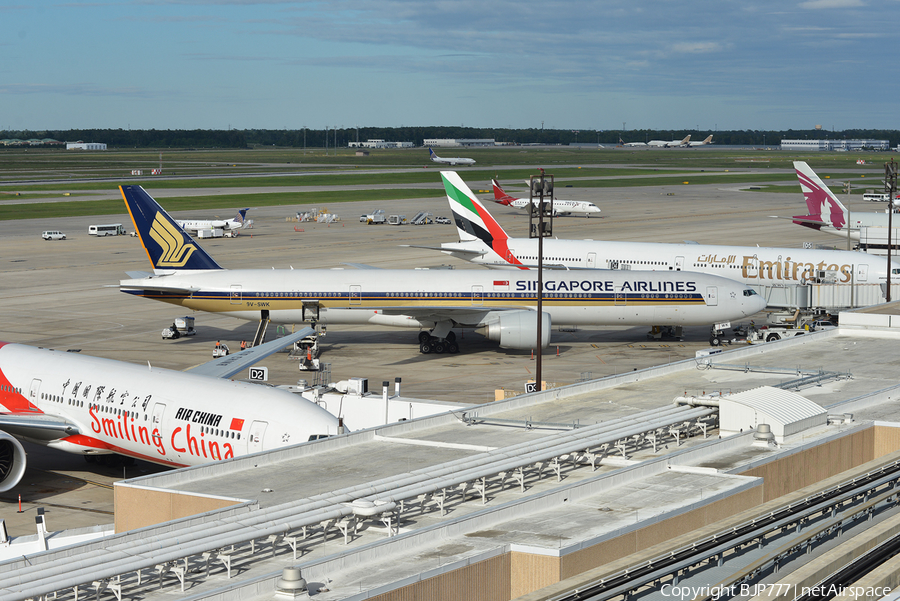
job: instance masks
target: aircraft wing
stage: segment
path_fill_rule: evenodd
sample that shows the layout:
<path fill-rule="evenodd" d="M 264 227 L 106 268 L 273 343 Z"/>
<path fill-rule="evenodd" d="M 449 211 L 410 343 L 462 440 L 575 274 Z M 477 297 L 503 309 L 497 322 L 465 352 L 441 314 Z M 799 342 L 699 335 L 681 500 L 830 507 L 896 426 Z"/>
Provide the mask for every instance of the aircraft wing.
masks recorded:
<path fill-rule="evenodd" d="M 33 439 L 51 441 L 67 436 L 80 434 L 79 428 L 74 424 L 56 416 L 31 413 L 27 414 L 15 413 L 0 414 L 0 430 L 12 435 Z"/>
<path fill-rule="evenodd" d="M 346 262 L 342 264 L 358 269 L 371 270 L 378 270 L 383 268 L 366 264 L 360 263 L 352 263 Z"/>
<path fill-rule="evenodd" d="M 414 248 L 419 248 L 431 250 L 450 252 L 462 254 L 466 254 L 476 256 L 482 256 L 488 253 L 487 251 L 481 250 L 474 250 L 466 248 L 459 248 L 451 246 L 438 246 L 416 245 L 400 245 L 401 247 Z"/>
<path fill-rule="evenodd" d="M 292 334 L 277 339 L 273 341 L 213 360 L 185 370 L 189 373 L 219 378 L 228 378 L 248 367 L 294 343 L 309 335 L 315 334 L 315 329 L 305 327 Z"/>

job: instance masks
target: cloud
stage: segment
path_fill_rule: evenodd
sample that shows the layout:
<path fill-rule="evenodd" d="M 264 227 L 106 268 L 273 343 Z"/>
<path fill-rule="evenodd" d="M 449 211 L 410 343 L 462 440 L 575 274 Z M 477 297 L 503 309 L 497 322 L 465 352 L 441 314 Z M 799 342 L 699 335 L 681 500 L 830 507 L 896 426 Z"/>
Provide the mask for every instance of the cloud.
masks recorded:
<path fill-rule="evenodd" d="M 722 45 L 716 42 L 683 42 L 681 43 L 677 43 L 672 46 L 672 51 L 680 53 L 691 54 L 702 54 L 719 52 L 723 50 Z"/>
<path fill-rule="evenodd" d="M 862 7 L 867 5 L 861 0 L 808 0 L 799 4 L 800 8 L 813 9 L 853 8 Z"/>

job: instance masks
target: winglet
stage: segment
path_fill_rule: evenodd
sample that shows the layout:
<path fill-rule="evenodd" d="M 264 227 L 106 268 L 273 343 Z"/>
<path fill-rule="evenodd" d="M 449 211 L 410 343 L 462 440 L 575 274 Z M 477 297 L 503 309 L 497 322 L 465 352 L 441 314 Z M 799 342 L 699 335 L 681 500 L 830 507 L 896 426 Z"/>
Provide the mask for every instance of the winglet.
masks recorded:
<path fill-rule="evenodd" d="M 175 270 L 208 270 L 221 268 L 165 211 L 140 185 L 119 186 L 133 223 L 153 267 L 156 272 L 169 272 Z"/>

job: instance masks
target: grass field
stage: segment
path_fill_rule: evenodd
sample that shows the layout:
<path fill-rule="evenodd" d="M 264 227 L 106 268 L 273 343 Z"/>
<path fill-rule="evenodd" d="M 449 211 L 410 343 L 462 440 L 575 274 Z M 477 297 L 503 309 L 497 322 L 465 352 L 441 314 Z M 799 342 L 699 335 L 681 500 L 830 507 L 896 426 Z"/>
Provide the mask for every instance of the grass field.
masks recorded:
<path fill-rule="evenodd" d="M 375 150 L 367 156 L 357 156 L 353 150 L 293 149 L 268 148 L 247 150 L 113 150 L 101 152 L 0 148 L 0 220 L 121 213 L 121 200 L 76 200 L 80 193 L 112 190 L 121 184 L 140 184 L 149 189 L 255 188 L 292 187 L 298 190 L 166 198 L 167 209 L 222 209 L 243 206 L 305 205 L 365 200 L 383 200 L 443 196 L 437 171 L 442 167 L 429 162 L 425 149 Z M 477 166 L 457 169 L 474 190 L 488 188 L 492 177 L 516 190 L 542 166 L 556 177 L 559 197 L 564 196 L 563 187 L 592 188 L 718 184 L 738 185 L 750 182 L 796 183 L 792 161 L 805 160 L 839 192 L 842 182 L 852 180 L 855 194 L 880 186 L 880 172 L 887 155 L 880 153 L 810 153 L 804 155 L 774 151 L 715 148 L 646 150 L 557 147 L 502 147 L 447 150 L 444 155 L 474 157 Z M 762 185 L 759 192 L 799 193 L 799 185 Z M 40 198 L 41 202 L 16 203 L 12 196 Z M 147 176 L 151 170 L 162 165 L 163 176 Z M 131 170 L 142 170 L 143 176 L 131 176 Z M 862 157 L 868 164 L 856 165 Z"/>

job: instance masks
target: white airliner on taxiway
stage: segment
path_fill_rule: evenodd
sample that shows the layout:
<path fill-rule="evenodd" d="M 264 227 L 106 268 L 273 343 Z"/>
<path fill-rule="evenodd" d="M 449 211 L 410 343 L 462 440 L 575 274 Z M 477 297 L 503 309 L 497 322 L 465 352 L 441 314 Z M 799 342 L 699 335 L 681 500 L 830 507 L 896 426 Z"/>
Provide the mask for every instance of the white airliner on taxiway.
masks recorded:
<path fill-rule="evenodd" d="M 265 319 L 278 323 L 367 324 L 420 329 L 419 340 L 421 352 L 458 352 L 454 327 L 473 328 L 504 348 L 531 349 L 536 347 L 538 273 L 529 270 L 501 276 L 490 270 L 270 269 L 222 269 L 202 248 L 174 223 L 170 216 L 139 186 L 119 187 L 155 273 L 140 273 L 120 282 L 122 292 L 195 310 L 219 313 L 254 321 Z M 766 303 L 748 287 L 724 278 L 688 272 L 664 273 L 598 271 L 573 273 L 555 272 L 544 277 L 541 347 L 549 344 L 550 325 L 594 326 L 617 325 L 704 325 L 740 319 L 761 310 Z"/>
<path fill-rule="evenodd" d="M 470 158 L 443 158 L 439 157 L 434 153 L 433 149 L 429 148 L 430 157 L 432 162 L 454 166 L 459 165 L 474 165 L 476 161 Z"/>
<path fill-rule="evenodd" d="M 647 146 L 654 147 L 669 148 L 682 147 L 686 147 L 690 146 L 690 140 L 691 136 L 689 135 L 679 141 L 679 140 L 666 141 L 660 140 L 652 140 L 647 143 Z"/>
<path fill-rule="evenodd" d="M 196 465 L 303 442 L 338 433 L 338 420 L 319 406 L 289 392 L 270 387 L 225 379 L 313 332 L 308 327 L 295 334 L 212 361 L 183 372 L 0 341 L 0 492 L 12 489 L 25 473 L 26 457 L 19 439 L 88 457 L 117 454 L 174 467 Z"/>
<path fill-rule="evenodd" d="M 248 223 L 246 220 L 246 214 L 250 208 L 239 209 L 237 214 L 234 218 L 227 220 L 177 220 L 178 225 L 188 232 L 195 233 L 201 230 L 216 229 L 222 229 L 226 231 L 231 231 L 243 228 Z"/>
<path fill-rule="evenodd" d="M 544 266 L 569 270 L 623 268 L 643 272 L 678 272 L 684 270 L 719 276 L 746 284 L 796 284 L 813 279 L 819 270 L 835 272 L 838 283 L 882 283 L 886 281 L 887 265 L 886 258 L 853 251 L 690 244 L 547 239 L 543 240 Z M 444 243 L 437 247 L 429 247 L 469 261 L 495 268 L 514 269 L 529 269 L 537 266 L 537 239 L 510 237 L 475 196 L 455 171 L 445 171 L 441 174 L 460 238 L 458 242 Z M 900 263 L 894 262 L 892 276 L 900 275 Z"/>
<path fill-rule="evenodd" d="M 792 221 L 796 224 L 847 239 L 848 235 L 852 240 L 859 241 L 862 228 L 882 228 L 886 231 L 888 224 L 888 211 L 892 209 L 892 202 L 884 212 L 855 212 L 851 214 L 848 210 L 806 162 L 795 161 L 794 165 L 808 209 L 808 215 L 794 216 Z M 892 222 L 894 230 L 900 227 L 900 215 L 894 214 Z M 887 248 L 886 235 L 883 247 Z M 894 239 L 899 239 L 895 232 Z"/>
<path fill-rule="evenodd" d="M 593 215 L 599 215 L 601 211 L 595 204 L 585 201 L 576 201 L 553 199 L 552 206 L 555 215 L 582 215 L 586 217 Z M 494 201 L 502 205 L 522 209 L 527 208 L 530 202 L 530 198 L 520 198 L 512 197 L 504 191 L 496 179 L 492 180 L 494 196 Z M 535 199 L 532 203 L 536 208 L 539 200 Z"/>

